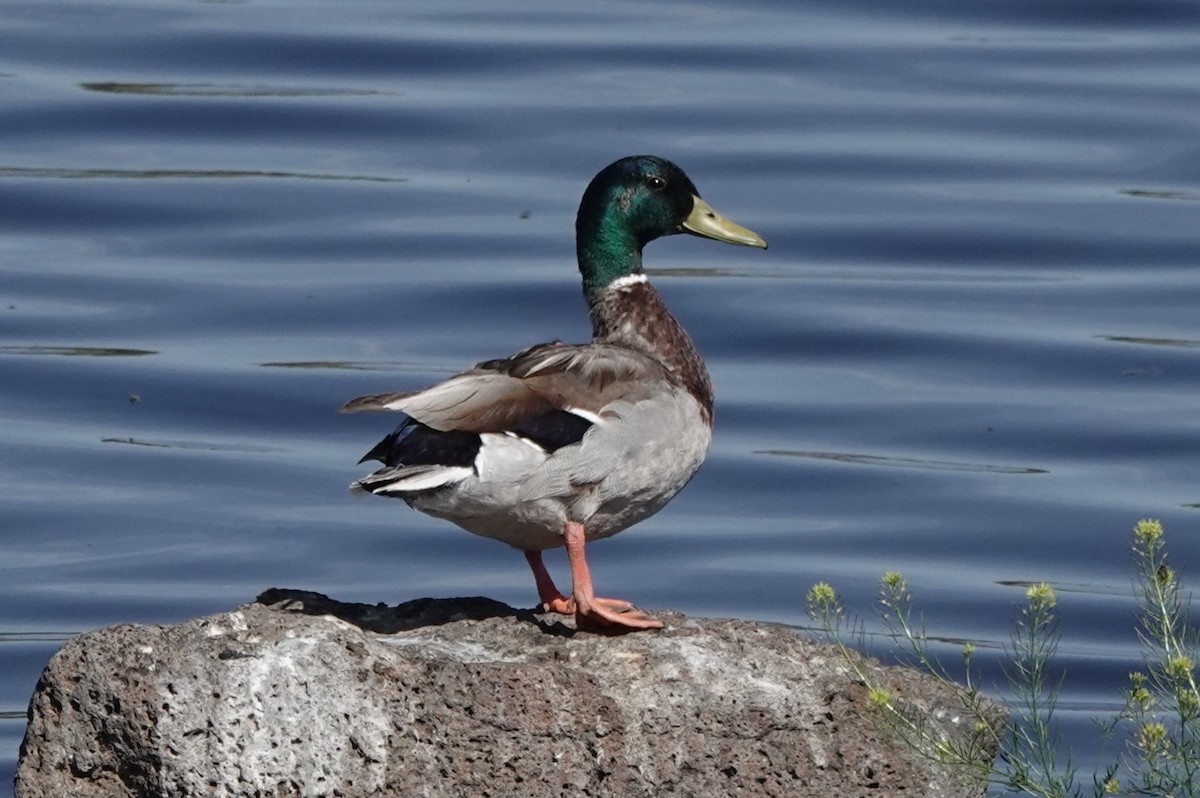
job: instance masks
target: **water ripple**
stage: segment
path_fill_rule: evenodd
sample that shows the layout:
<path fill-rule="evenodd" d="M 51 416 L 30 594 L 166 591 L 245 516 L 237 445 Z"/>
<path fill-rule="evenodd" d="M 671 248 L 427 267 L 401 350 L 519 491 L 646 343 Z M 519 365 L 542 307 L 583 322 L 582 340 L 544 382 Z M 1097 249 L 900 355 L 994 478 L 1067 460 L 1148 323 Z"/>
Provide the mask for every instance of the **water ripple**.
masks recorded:
<path fill-rule="evenodd" d="M 116 444 L 154 448 L 218 452 L 263 453 L 283 453 L 288 450 L 280 447 L 250 446 L 245 445 L 174 440 L 149 440 L 132 437 L 107 437 L 101 439 L 101 443 Z"/>
<path fill-rule="evenodd" d="M 83 357 L 134 357 L 160 354 L 157 351 L 127 348 L 72 346 L 28 345 L 30 346 L 5 345 L 0 347 L 0 355 L 52 356 Z"/>
<path fill-rule="evenodd" d="M 1200 340 L 1130 336 L 1108 335 L 1100 335 L 1096 338 L 1113 342 L 1165 347 L 1190 348 L 1200 347 Z"/>
<path fill-rule="evenodd" d="M 294 87 L 252 86 L 205 84 L 95 82 L 78 84 L 83 88 L 90 91 L 120 94 L 201 97 L 242 97 L 247 98 L 270 97 L 312 97 L 317 98 L 371 96 L 387 96 L 396 94 L 388 91 Z"/>
<path fill-rule="evenodd" d="M 360 175 L 350 175 L 280 171 L 221 169 L 121 169 L 99 168 L 30 167 L 0 166 L 0 178 L 93 179 L 99 178 L 106 179 L 221 179 L 258 178 L 389 183 L 407 183 L 407 178 Z"/>
<path fill-rule="evenodd" d="M 898 468 L 1005 474 L 1045 474 L 1050 472 L 1041 468 L 955 462 L 903 457 L 895 457 L 849 453 L 770 449 L 772 450 L 756 450 L 755 454 L 825 460 L 854 464 Z"/>

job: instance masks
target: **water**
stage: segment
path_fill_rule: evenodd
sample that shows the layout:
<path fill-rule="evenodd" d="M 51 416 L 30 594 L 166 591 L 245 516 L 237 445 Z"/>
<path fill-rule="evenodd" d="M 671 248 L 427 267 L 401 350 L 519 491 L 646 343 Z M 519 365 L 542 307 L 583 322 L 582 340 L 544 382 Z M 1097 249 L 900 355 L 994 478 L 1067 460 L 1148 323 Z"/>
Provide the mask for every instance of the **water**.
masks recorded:
<path fill-rule="evenodd" d="M 701 475 L 665 512 L 589 553 L 600 589 L 649 607 L 804 624 L 803 593 L 816 580 L 833 582 L 852 611 L 869 617 L 879 574 L 899 569 L 912 583 L 932 634 L 977 642 L 990 680 L 1026 583 L 1048 581 L 1061 591 L 1066 743 L 1087 764 L 1104 759 L 1088 719 L 1115 711 L 1125 674 L 1137 664 L 1128 551 L 1137 518 L 1162 517 L 1183 578 L 1200 575 L 1200 324 L 1200 224 L 1200 10 L 1188 2 L 938 2 L 555 4 L 289 2 L 0 3 L 0 465 L 0 791 L 9 789 L 27 701 L 43 664 L 70 634 L 118 622 L 169 623 L 245 603 L 269 585 L 313 589 L 353 602 L 481 594 L 526 607 L 534 602 L 533 582 L 520 555 L 411 512 L 398 502 L 349 496 L 357 458 L 389 428 L 390 419 L 333 414 L 350 396 L 423 386 L 474 362 L 555 337 L 581 341 L 589 334 L 573 265 L 572 216 L 593 172 L 618 156 L 648 151 L 680 162 L 713 205 L 771 242 L 766 254 L 678 236 L 647 248 L 653 278 L 706 355 L 719 393 L 715 446 Z"/>

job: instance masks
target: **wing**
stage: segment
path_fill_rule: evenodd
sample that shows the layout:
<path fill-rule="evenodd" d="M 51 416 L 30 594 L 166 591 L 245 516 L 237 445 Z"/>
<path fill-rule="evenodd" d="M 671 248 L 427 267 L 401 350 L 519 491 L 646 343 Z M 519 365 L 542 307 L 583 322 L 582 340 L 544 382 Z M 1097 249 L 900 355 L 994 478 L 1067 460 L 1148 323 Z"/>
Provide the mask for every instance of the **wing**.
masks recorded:
<path fill-rule="evenodd" d="M 601 422 L 607 406 L 616 400 L 636 401 L 662 389 L 663 381 L 676 382 L 661 364 L 635 350 L 605 342 L 574 346 L 555 342 L 532 347 L 506 359 L 486 361 L 426 390 L 359 397 L 346 404 L 341 411 L 391 410 L 405 413 L 410 417 L 362 458 L 379 460 L 385 467 L 356 483 L 360 488 L 378 494 L 406 496 L 437 489 L 474 476 L 518 472 L 553 455 L 560 448 L 579 443 L 594 424 Z"/>
<path fill-rule="evenodd" d="M 506 359 L 487 361 L 430 388 L 417 392 L 380 394 L 353 399 L 341 408 L 343 413 L 370 410 L 397 410 L 436 430 L 470 432 L 520 432 L 524 426 L 542 427 L 540 419 L 564 411 L 594 423 L 607 405 L 618 399 L 633 401 L 650 396 L 655 386 L 675 381 L 661 364 L 636 350 L 610 343 L 572 345 L 555 342 L 532 347 Z M 561 418 L 549 426 L 562 426 Z"/>

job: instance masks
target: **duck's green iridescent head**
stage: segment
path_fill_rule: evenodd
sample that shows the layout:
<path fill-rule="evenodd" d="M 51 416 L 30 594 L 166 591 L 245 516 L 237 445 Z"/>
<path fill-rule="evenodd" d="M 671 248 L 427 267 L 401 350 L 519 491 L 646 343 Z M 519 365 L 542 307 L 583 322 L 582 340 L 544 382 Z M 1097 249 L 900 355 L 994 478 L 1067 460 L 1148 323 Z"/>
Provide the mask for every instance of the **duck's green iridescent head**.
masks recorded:
<path fill-rule="evenodd" d="M 642 272 L 641 250 L 648 242 L 659 237 L 683 232 L 736 244 L 766 248 L 766 243 L 756 234 L 719 215 L 701 199 L 693 183 L 679 167 L 667 160 L 652 156 L 631 156 L 614 162 L 597 174 L 584 193 L 576 220 L 577 254 L 586 294 L 602 288 L 619 278 Z"/>

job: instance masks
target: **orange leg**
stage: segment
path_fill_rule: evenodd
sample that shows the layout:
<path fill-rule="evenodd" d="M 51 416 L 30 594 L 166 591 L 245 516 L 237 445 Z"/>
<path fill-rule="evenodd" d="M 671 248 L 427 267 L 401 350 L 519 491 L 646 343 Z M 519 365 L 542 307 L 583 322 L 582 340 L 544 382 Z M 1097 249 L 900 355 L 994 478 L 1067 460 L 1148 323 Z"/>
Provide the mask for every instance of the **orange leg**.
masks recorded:
<path fill-rule="evenodd" d="M 573 600 L 563 595 L 557 588 L 544 565 L 541 551 L 525 551 L 525 556 L 533 572 L 541 604 L 544 611 L 562 614 L 574 614 L 575 609 Z"/>
<path fill-rule="evenodd" d="M 574 615 L 576 611 L 576 604 L 574 598 L 563 595 L 558 589 L 543 563 L 541 551 L 525 551 L 525 556 L 534 574 L 539 596 L 543 611 L 561 614 Z M 593 596 L 592 603 L 598 603 L 615 612 L 627 612 L 634 609 L 631 603 L 621 600 Z"/>
<path fill-rule="evenodd" d="M 533 571 L 542 605 L 548 611 L 575 615 L 578 627 L 610 631 L 630 631 L 663 627 L 662 623 L 625 601 L 595 596 L 589 571 L 584 554 L 584 527 L 581 523 L 571 522 L 565 526 L 564 537 L 573 580 L 573 595 L 570 599 L 560 593 L 543 565 L 541 552 L 526 552 L 526 557 Z"/>

